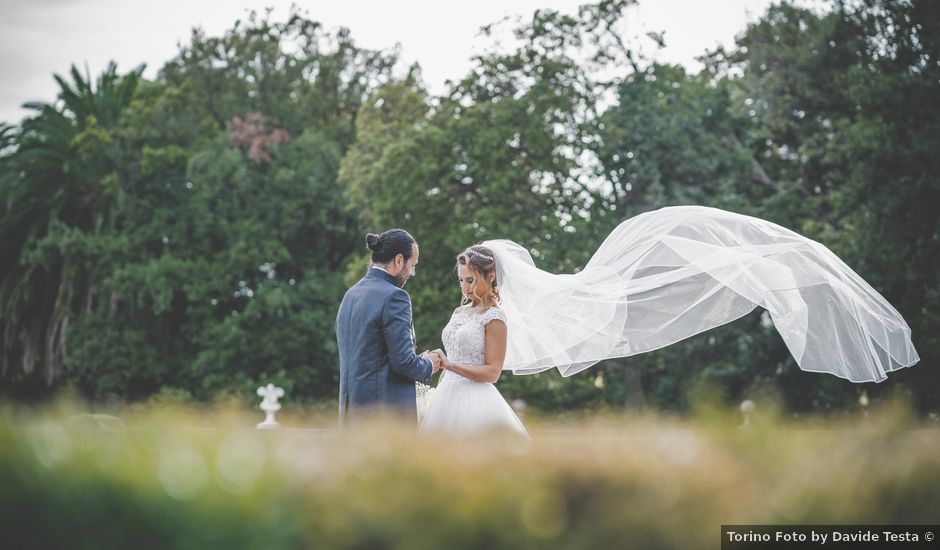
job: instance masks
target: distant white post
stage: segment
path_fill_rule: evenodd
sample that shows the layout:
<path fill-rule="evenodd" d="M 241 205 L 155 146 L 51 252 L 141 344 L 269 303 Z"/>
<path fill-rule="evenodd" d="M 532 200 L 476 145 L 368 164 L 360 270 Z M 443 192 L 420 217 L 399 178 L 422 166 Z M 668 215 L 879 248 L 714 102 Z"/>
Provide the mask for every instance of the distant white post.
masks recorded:
<path fill-rule="evenodd" d="M 744 416 L 744 420 L 742 424 L 737 427 L 741 428 L 748 428 L 750 425 L 750 417 L 754 410 L 756 405 L 753 400 L 747 399 L 741 403 L 740 410 Z"/>
<path fill-rule="evenodd" d="M 275 412 L 280 410 L 281 406 L 278 402 L 278 399 L 284 396 L 284 390 L 270 383 L 257 389 L 257 395 L 263 397 L 260 407 L 266 414 L 265 420 L 257 425 L 257 429 L 267 429 L 279 427 L 278 423 L 275 419 Z"/>

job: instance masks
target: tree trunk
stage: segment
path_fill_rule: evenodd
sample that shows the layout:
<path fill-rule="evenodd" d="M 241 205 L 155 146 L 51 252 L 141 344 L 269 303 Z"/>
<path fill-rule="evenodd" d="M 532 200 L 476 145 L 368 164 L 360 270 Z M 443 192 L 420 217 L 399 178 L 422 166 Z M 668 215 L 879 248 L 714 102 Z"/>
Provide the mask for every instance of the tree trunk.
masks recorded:
<path fill-rule="evenodd" d="M 627 414 L 638 412 L 646 408 L 647 402 L 644 390 L 642 384 L 642 365 L 640 361 L 623 362 L 624 402 L 624 413 Z"/>

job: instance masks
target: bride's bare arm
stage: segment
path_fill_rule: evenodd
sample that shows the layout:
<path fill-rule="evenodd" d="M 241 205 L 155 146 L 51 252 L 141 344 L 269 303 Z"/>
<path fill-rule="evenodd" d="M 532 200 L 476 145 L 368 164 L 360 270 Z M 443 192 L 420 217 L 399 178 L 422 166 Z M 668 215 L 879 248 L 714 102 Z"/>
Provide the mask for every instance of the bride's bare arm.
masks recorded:
<path fill-rule="evenodd" d="M 507 328 L 505 323 L 497 318 L 486 324 L 485 329 L 484 364 L 480 365 L 464 365 L 450 362 L 444 355 L 442 369 L 450 370 L 466 378 L 480 382 L 494 383 L 499 379 L 505 358 L 507 342 Z"/>

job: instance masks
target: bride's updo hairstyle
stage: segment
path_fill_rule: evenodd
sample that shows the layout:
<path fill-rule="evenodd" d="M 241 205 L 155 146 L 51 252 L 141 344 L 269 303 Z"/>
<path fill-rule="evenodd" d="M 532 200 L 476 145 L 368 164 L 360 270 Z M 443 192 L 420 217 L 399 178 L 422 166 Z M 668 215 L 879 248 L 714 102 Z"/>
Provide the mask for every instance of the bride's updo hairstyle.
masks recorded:
<path fill-rule="evenodd" d="M 472 245 L 457 255 L 457 265 L 467 266 L 472 271 L 478 275 L 471 291 L 487 308 L 497 306 L 500 301 L 497 278 L 494 276 L 492 283 L 487 283 L 491 273 L 495 273 L 496 269 L 495 254 L 488 248 L 481 245 Z M 462 306 L 471 302 L 470 297 L 465 295 L 462 300 Z"/>

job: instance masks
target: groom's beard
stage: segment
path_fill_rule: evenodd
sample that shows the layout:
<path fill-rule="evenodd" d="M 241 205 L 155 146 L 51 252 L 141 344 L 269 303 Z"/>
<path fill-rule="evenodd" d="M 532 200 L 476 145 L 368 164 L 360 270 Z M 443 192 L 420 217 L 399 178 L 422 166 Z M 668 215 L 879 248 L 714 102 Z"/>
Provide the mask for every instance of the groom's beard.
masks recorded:
<path fill-rule="evenodd" d="M 405 285 L 408 279 L 408 277 L 403 273 L 402 273 L 397 276 L 395 276 L 395 277 L 397 284 L 400 288 L 404 288 Z"/>

